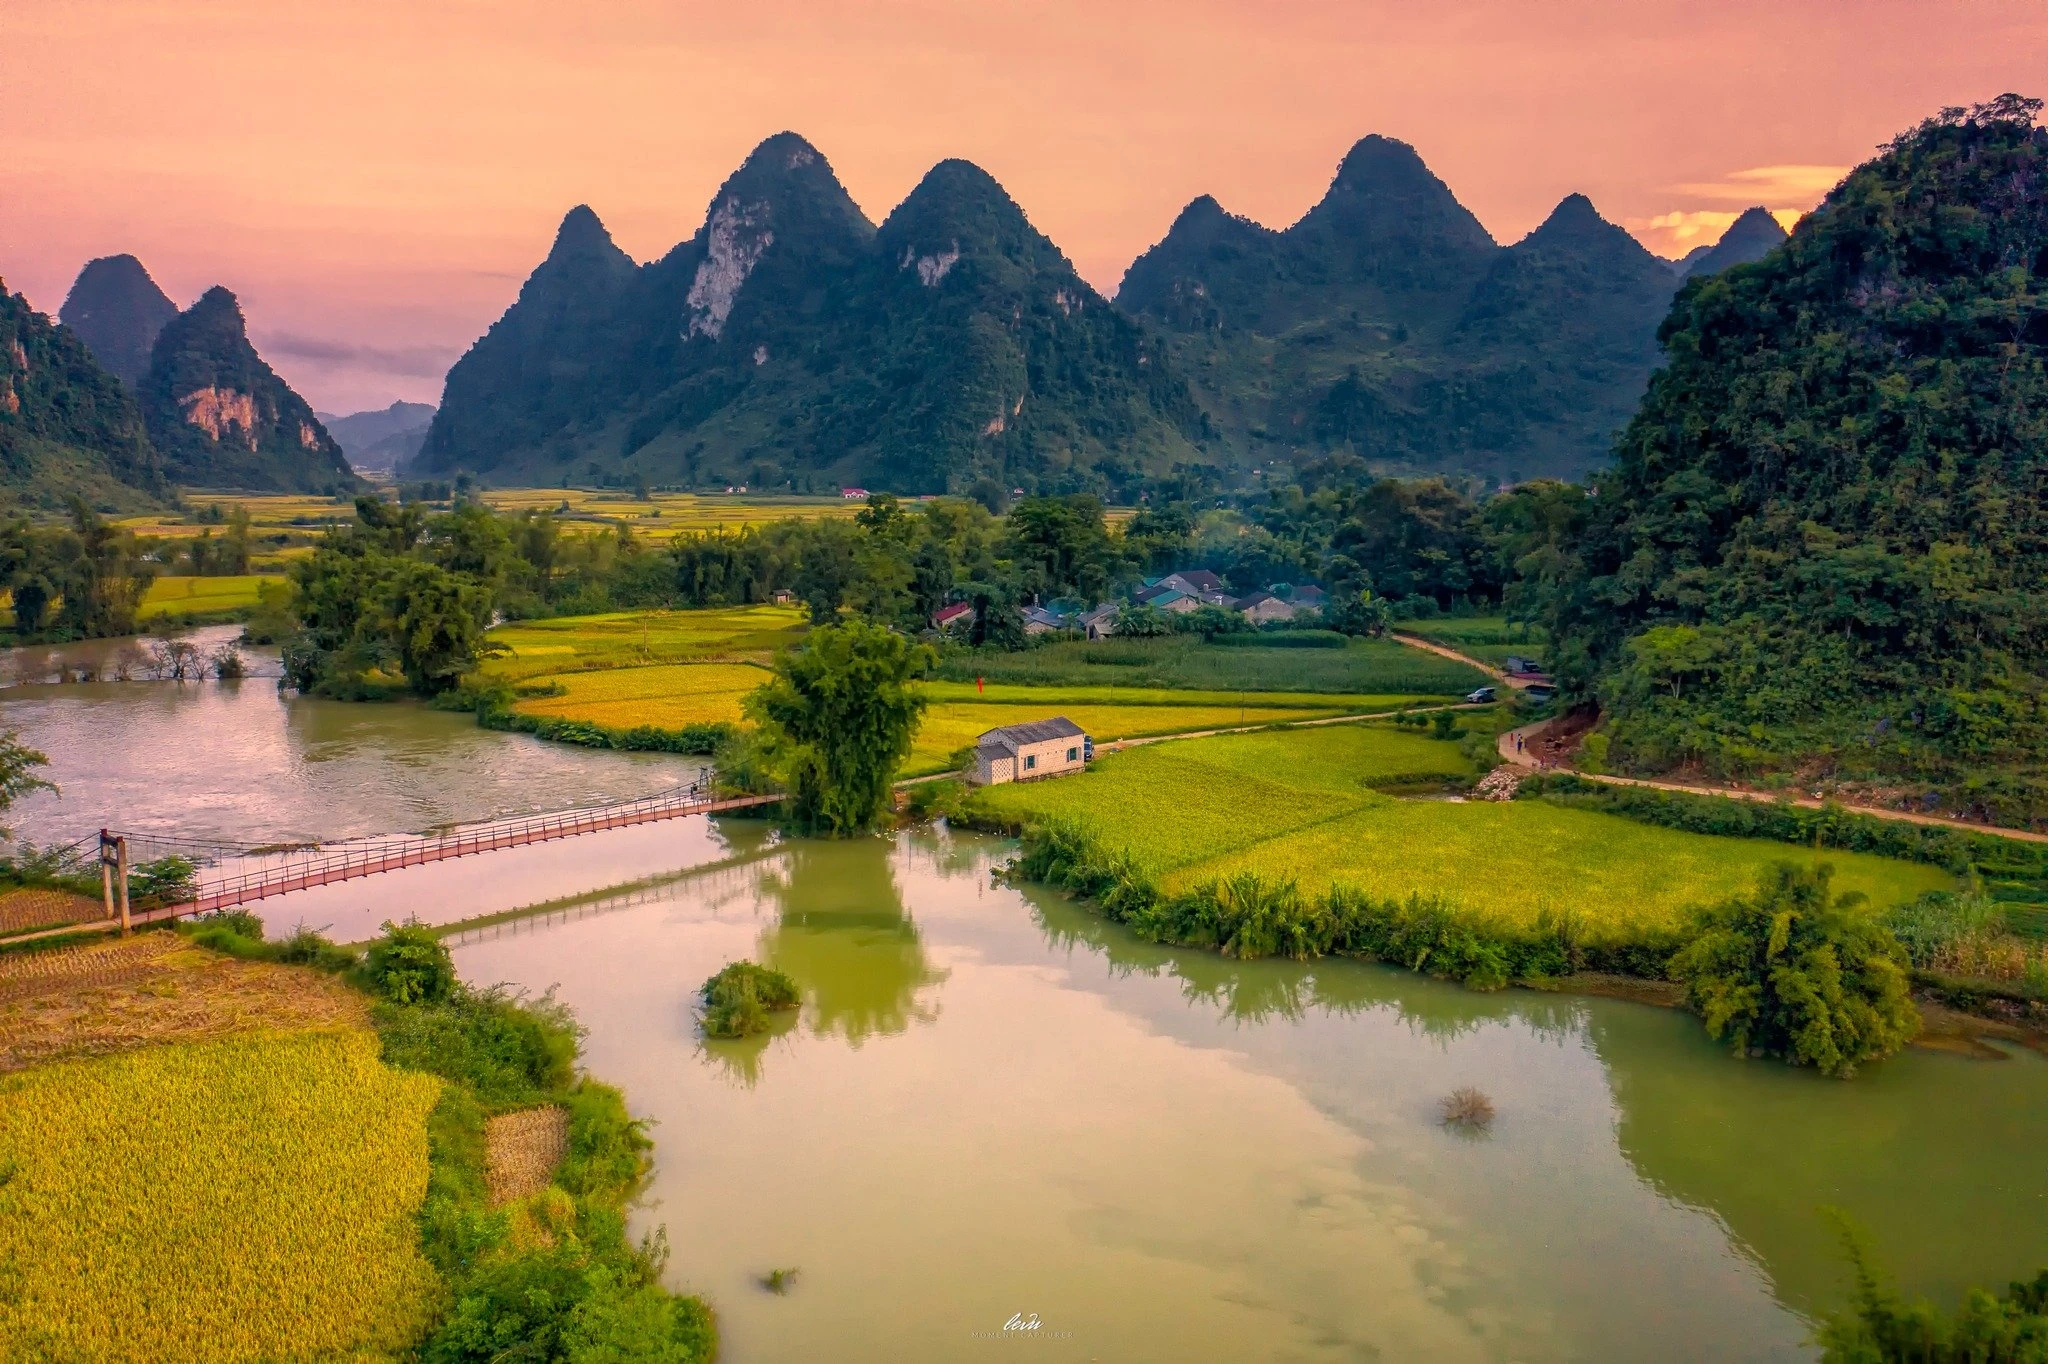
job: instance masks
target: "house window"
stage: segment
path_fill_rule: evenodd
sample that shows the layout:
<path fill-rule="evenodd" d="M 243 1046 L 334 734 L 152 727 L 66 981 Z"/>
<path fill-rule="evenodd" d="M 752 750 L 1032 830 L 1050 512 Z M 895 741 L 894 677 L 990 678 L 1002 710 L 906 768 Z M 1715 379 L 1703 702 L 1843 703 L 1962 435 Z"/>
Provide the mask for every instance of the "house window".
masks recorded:
<path fill-rule="evenodd" d="M 1077 761 L 1079 757 L 1079 749 L 1076 747 L 1071 747 L 1066 750 L 1066 761 L 1071 762 Z"/>
<path fill-rule="evenodd" d="M 1024 762 L 1026 771 L 1035 769 L 1036 763 L 1036 755 L 1026 755 Z"/>

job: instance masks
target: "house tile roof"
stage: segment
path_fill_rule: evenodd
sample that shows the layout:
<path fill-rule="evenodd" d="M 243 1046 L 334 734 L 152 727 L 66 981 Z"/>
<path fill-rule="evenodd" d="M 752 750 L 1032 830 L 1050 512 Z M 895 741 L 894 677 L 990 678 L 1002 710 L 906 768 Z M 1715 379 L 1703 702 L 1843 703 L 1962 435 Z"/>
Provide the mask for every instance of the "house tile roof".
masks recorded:
<path fill-rule="evenodd" d="M 957 603 L 939 608 L 933 615 L 932 620 L 935 625 L 942 626 L 971 613 L 973 608 L 965 603 Z"/>
<path fill-rule="evenodd" d="M 1085 737 L 1085 732 L 1063 715 L 1049 719 L 996 728 L 983 733 L 977 740 L 977 748 L 1014 754 L 1020 746 L 1056 738 Z"/>
<path fill-rule="evenodd" d="M 1223 582 L 1216 573 L 1206 570 L 1186 570 L 1167 575 L 1168 579 L 1177 579 L 1198 593 L 1222 591 Z"/>

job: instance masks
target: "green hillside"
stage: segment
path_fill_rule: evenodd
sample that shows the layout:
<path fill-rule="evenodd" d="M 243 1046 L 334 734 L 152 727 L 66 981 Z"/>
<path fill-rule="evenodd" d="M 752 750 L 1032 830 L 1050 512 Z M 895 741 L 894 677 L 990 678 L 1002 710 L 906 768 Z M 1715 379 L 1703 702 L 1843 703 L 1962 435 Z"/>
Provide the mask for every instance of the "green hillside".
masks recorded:
<path fill-rule="evenodd" d="M 5 491 L 15 505 L 48 509 L 60 507 L 73 495 L 83 496 L 89 504 L 128 510 L 151 505 L 169 490 L 135 401 L 75 334 L 32 309 L 25 298 L 0 287 L 0 472 Z"/>
<path fill-rule="evenodd" d="M 718 191 L 702 230 L 657 262 L 635 267 L 587 208 L 573 211 L 516 303 L 450 372 L 444 403 L 412 468 L 439 476 L 466 469 L 502 482 L 737 483 L 808 490 L 855 482 L 902 492 L 963 491 L 974 486 L 1119 493 L 1142 477 L 1201 459 L 1202 414 L 1145 333 L 1088 286 L 989 175 L 962 161 L 941 162 L 877 230 L 860 212 L 814 147 L 787 132 L 766 140 Z"/>
<path fill-rule="evenodd" d="M 1361 140 L 1344 160 L 1325 198 L 1296 224 L 1278 232 L 1228 214 L 1207 195 L 1187 207 L 1164 240 L 1133 262 L 1117 295 L 1118 305 L 1164 330 L 1172 357 L 1230 452 L 1247 463 L 1348 453 L 1392 473 L 1471 473 L 1511 479 L 1576 475 L 1604 460 L 1612 434 L 1628 419 L 1658 358 L 1654 333 L 1678 282 L 1669 266 L 1598 215 L 1582 195 L 1568 196 L 1536 232 L 1510 247 L 1499 246 L 1407 144 L 1375 136 Z"/>
<path fill-rule="evenodd" d="M 1611 713 L 1612 759 L 1637 770 L 1787 771 L 1862 780 L 1933 807 L 1985 812 L 2007 821 L 2048 820 L 2048 221 L 2048 131 L 2034 125 L 2040 103 L 2010 96 L 1971 111 L 1951 110 L 1905 134 L 1848 176 L 1778 250 L 1758 262 L 1687 282 L 1660 334 L 1669 354 L 1588 505 L 1588 526 L 1555 605 L 1553 662 L 1576 691 L 1598 697 Z"/>

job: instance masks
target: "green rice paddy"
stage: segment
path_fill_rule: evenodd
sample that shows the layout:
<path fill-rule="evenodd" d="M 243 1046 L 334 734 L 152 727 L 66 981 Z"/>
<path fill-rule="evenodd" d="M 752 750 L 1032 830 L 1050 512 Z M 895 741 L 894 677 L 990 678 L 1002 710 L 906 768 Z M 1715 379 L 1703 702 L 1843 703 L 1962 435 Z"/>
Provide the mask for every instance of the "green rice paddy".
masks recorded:
<path fill-rule="evenodd" d="M 1562 913 L 1576 917 L 1589 941 L 1620 941 L 1678 925 L 1690 907 L 1744 890 L 1776 862 L 1831 863 L 1839 889 L 1863 892 L 1874 906 L 1892 905 L 1953 883 L 1939 868 L 1865 855 L 1687 833 L 1533 800 L 1500 803 L 1394 798 L 1373 788 L 1472 772 L 1456 744 L 1365 724 L 1168 742 L 1101 757 L 1086 775 L 988 789 L 974 798 L 985 810 L 1011 821 L 1062 815 L 1080 820 L 1106 849 L 1123 849 L 1166 890 L 1180 890 L 1244 871 L 1298 883 L 1308 892 L 1343 883 L 1381 899 L 1437 894 L 1490 919 L 1527 928 Z"/>

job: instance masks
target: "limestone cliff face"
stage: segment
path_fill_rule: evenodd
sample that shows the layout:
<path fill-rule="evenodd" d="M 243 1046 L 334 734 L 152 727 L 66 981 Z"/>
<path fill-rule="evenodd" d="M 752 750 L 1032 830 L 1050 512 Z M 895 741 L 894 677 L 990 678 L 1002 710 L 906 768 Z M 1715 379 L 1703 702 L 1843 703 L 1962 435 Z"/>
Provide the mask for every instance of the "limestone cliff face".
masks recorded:
<path fill-rule="evenodd" d="M 174 482 L 196 487 L 266 491 L 340 492 L 354 490 L 359 484 L 341 450 L 318 421 L 310 406 L 263 361 L 248 339 L 239 304 L 231 292 L 216 286 L 167 324 L 156 340 L 141 396 L 150 431 Z"/>
<path fill-rule="evenodd" d="M 941 162 L 878 230 L 854 203 L 816 148 L 786 132 L 759 145 L 713 196 L 701 230 L 660 259 L 638 267 L 618 251 L 588 208 L 574 210 L 512 308 L 451 372 L 441 408 L 413 469 L 443 476 L 461 470 L 550 485 L 563 477 L 807 487 L 852 483 L 904 492 L 959 491 L 981 479 L 1042 490 L 1116 492 L 1145 473 L 1200 460 L 1201 416 L 1155 346 L 1087 285 L 992 178 L 964 161 Z"/>

